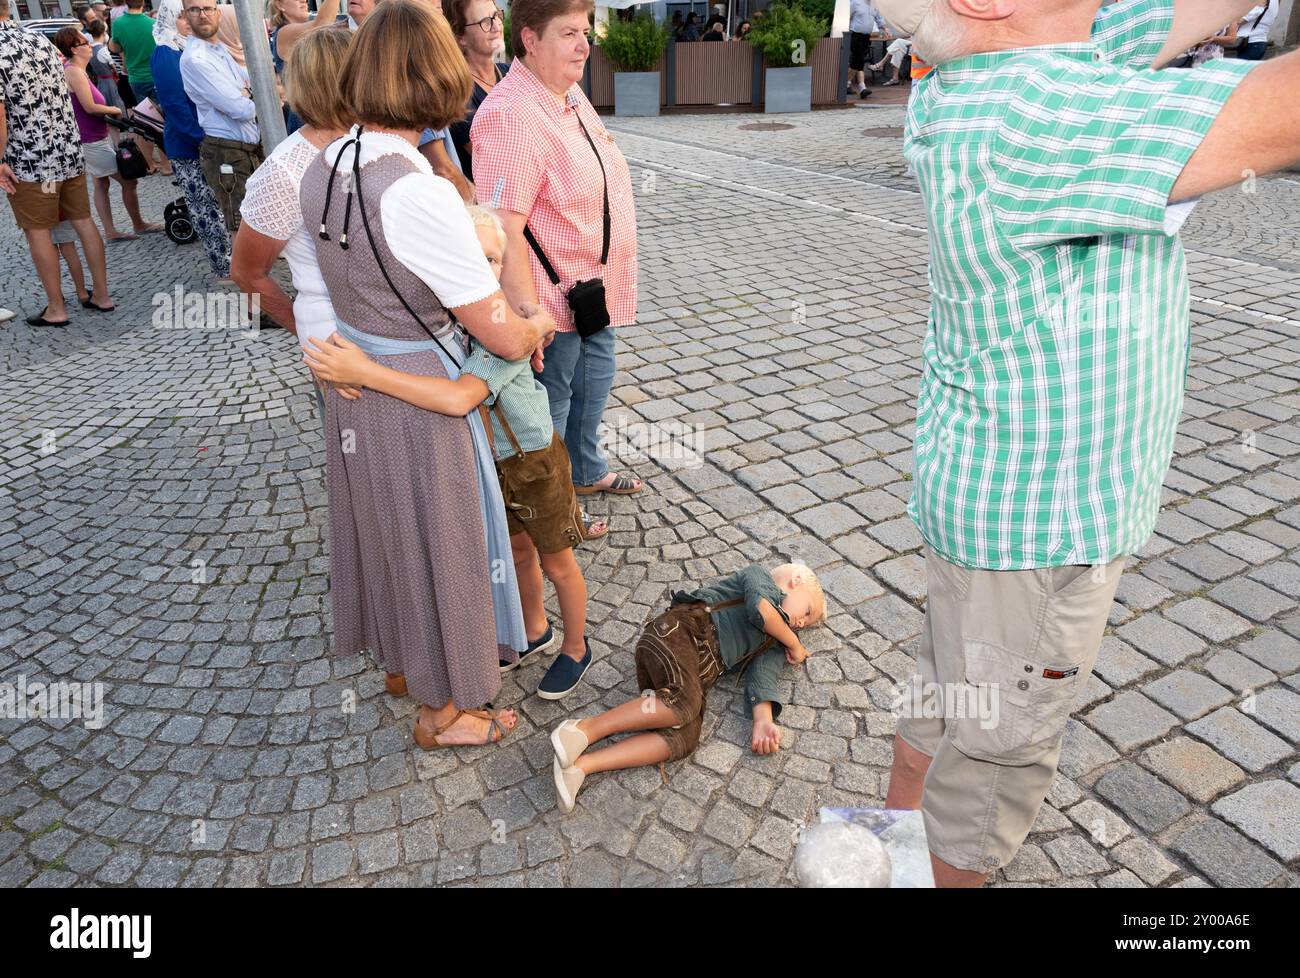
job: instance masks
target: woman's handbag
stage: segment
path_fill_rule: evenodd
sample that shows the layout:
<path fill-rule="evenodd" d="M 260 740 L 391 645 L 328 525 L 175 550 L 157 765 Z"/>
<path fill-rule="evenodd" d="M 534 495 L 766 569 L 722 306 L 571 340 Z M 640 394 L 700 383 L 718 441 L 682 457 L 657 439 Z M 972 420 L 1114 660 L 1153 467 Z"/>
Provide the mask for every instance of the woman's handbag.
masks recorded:
<path fill-rule="evenodd" d="M 134 140 L 125 136 L 120 142 L 115 152 L 118 172 L 121 177 L 126 180 L 136 180 L 148 174 L 148 163 Z"/>
<path fill-rule="evenodd" d="M 610 324 L 603 277 L 576 281 L 565 295 L 573 316 L 575 329 L 584 341 Z M 575 104 L 574 112 L 583 133 L 596 156 L 601 169 L 603 185 L 603 215 L 602 248 L 600 262 L 602 269 L 606 266 L 610 244 L 611 226 L 607 176 L 602 159 L 581 117 L 580 111 Z M 524 236 L 537 257 L 551 283 L 558 288 L 560 284 L 559 276 L 529 228 L 525 225 Z"/>

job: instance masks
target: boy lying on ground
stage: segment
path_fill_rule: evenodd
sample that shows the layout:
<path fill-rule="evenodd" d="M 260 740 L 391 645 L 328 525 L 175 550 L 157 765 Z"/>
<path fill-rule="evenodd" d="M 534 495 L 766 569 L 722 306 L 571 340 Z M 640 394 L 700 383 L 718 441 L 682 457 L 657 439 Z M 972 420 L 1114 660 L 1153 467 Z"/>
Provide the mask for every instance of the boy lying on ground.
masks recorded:
<path fill-rule="evenodd" d="M 782 708 L 776 693 L 777 678 L 784 662 L 797 666 L 809 655 L 794 631 L 821 621 L 825 615 L 825 599 L 815 574 L 803 564 L 783 564 L 769 571 L 755 564 L 710 586 L 674 594 L 669 609 L 648 622 L 636 648 L 635 662 L 642 696 L 592 718 L 565 721 L 551 733 L 555 757 L 553 768 L 558 804 L 563 813 L 571 812 L 584 779 L 594 772 L 649 765 L 684 758 L 694 752 L 700 736 L 707 692 L 724 672 L 747 669 L 746 694 L 753 720 L 752 750 L 766 755 L 779 749 L 781 733 L 775 722 Z M 650 731 L 587 754 L 590 744 L 619 732 Z"/>

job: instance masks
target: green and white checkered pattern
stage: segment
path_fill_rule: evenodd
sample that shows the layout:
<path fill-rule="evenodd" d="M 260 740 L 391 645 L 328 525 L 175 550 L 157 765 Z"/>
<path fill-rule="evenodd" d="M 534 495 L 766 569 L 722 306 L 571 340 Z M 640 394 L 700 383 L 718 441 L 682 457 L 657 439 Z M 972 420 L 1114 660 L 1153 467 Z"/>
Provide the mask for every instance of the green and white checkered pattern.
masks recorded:
<path fill-rule="evenodd" d="M 1172 20 L 1172 0 L 1135 0 L 1103 9 L 1090 41 L 978 54 L 947 63 L 917 85 L 908 113 L 904 151 L 919 180 L 929 218 L 931 307 L 915 441 L 915 485 L 909 511 L 930 547 L 949 560 L 972 568 L 1011 569 L 1103 562 L 1139 549 L 1154 527 L 1181 407 L 1189 341 L 1189 291 L 1178 227 L 1190 208 L 1166 203 L 1181 170 L 1252 63 L 1219 60 L 1193 70 L 1147 70 L 1163 44 Z"/>
<path fill-rule="evenodd" d="M 477 376 L 490 388 L 485 404 L 496 409 L 491 412 L 495 458 L 501 460 L 516 454 L 497 414 L 498 409 L 525 453 L 545 449 L 552 443 L 554 428 L 550 412 L 548 394 L 533 373 L 529 360 L 507 361 L 475 343 L 461 370 L 462 374 Z"/>

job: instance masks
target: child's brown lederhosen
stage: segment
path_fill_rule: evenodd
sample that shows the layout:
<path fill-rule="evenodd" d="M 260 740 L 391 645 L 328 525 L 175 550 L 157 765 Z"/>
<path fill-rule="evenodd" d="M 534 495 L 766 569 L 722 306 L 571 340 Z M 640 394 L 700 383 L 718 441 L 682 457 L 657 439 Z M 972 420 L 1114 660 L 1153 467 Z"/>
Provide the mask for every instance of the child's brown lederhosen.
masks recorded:
<path fill-rule="evenodd" d="M 580 508 L 573 488 L 569 455 L 562 439 L 556 432 L 549 447 L 524 453 L 498 405 L 494 404 L 492 410 L 515 451 L 514 455 L 495 461 L 507 517 L 507 525 L 510 536 L 526 531 L 539 553 L 555 553 L 578 546 L 584 539 Z M 491 429 L 486 408 L 481 407 L 483 422 L 491 441 Z"/>
<path fill-rule="evenodd" d="M 675 604 L 648 622 L 638 642 L 635 653 L 637 680 L 641 690 L 652 690 L 660 702 L 672 708 L 682 722 L 674 727 L 655 730 L 667 741 L 670 751 L 669 760 L 678 760 L 690 755 L 698 744 L 704 716 L 706 694 L 727 668 L 719 651 L 717 631 L 710 613 L 742 603 L 743 599 L 737 598 L 715 605 L 698 602 Z M 743 660 L 744 664 L 768 648 L 774 641 L 770 638 Z"/>

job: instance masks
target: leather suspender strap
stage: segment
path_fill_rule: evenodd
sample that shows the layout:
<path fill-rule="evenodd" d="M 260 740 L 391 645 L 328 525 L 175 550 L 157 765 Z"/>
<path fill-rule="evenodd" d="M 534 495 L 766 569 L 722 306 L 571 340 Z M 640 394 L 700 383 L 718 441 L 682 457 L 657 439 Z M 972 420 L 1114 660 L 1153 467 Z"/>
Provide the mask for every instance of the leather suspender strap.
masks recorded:
<path fill-rule="evenodd" d="M 522 458 L 525 453 L 499 407 L 499 403 L 494 401 L 492 408 L 492 412 L 498 420 L 517 456 Z"/>
<path fill-rule="evenodd" d="M 773 646 L 776 640 L 770 634 L 760 646 L 745 656 L 736 664 L 741 667 L 738 674 L 737 683 L 755 658 Z M 705 605 L 706 609 L 709 613 L 743 604 L 744 598 L 736 598 L 728 600 L 716 605 Z"/>
<path fill-rule="evenodd" d="M 481 402 L 478 407 L 481 420 L 483 426 L 489 443 L 489 447 L 495 460 L 495 449 L 494 436 L 486 404 Z"/>
<path fill-rule="evenodd" d="M 491 410 L 492 414 L 497 418 L 511 445 L 520 458 L 525 454 L 522 448 L 499 406 L 499 402 L 494 400 Z M 479 410 L 483 425 L 495 458 L 495 448 L 493 431 L 489 418 L 489 410 L 486 403 L 479 403 Z M 474 347 L 471 340 L 471 355 Z M 465 362 L 469 362 L 468 356 Z"/>

